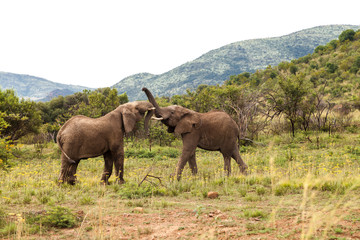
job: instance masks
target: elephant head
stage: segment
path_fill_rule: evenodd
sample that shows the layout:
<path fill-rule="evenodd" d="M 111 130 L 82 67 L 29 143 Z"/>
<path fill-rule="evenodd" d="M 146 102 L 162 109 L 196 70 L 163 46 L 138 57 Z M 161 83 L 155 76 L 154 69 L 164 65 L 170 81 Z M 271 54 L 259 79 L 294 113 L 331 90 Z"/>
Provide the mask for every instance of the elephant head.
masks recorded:
<path fill-rule="evenodd" d="M 147 114 L 144 121 L 144 126 L 146 134 L 148 134 L 149 122 L 153 114 L 155 109 L 152 104 L 146 101 L 135 101 L 137 102 L 132 102 L 125 104 L 121 106 L 120 107 L 123 118 L 124 128 L 126 133 L 127 133 L 131 132 L 134 128 L 136 123 L 142 119 L 144 116 L 146 112 Z"/>
<path fill-rule="evenodd" d="M 152 94 L 146 87 L 142 89 L 146 94 L 150 102 L 155 108 L 155 116 L 157 117 L 152 119 L 163 121 L 161 122 L 167 126 L 168 126 L 168 132 L 174 132 L 178 134 L 182 134 L 190 132 L 194 129 L 198 129 L 201 124 L 201 120 L 199 115 L 200 114 L 196 112 L 178 105 L 174 105 L 166 107 L 159 107 Z"/>

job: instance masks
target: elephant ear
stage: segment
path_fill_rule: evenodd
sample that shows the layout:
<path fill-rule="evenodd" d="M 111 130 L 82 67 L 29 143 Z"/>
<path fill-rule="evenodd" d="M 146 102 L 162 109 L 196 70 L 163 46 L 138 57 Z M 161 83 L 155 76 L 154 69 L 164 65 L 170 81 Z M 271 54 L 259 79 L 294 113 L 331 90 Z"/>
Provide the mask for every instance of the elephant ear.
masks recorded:
<path fill-rule="evenodd" d="M 123 121 L 124 128 L 126 133 L 127 133 L 131 132 L 134 128 L 136 123 L 136 117 L 134 113 L 129 110 L 130 109 L 125 108 L 122 113 Z"/>
<path fill-rule="evenodd" d="M 179 122 L 175 128 L 174 132 L 177 134 L 182 134 L 191 132 L 194 128 L 195 129 L 199 128 L 201 124 L 201 120 L 200 117 L 195 114 L 186 114 Z"/>

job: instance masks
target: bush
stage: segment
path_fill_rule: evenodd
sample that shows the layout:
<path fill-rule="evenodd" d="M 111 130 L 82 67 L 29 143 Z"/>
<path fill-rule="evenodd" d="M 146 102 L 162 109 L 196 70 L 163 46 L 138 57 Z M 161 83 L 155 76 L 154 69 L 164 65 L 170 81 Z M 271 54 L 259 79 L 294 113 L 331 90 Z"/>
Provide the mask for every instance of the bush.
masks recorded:
<path fill-rule="evenodd" d="M 277 184 L 274 188 L 274 192 L 275 196 L 282 196 L 287 194 L 296 193 L 300 193 L 302 186 L 299 184 L 298 184 L 291 182 L 285 182 Z"/>
<path fill-rule="evenodd" d="M 335 64 L 333 63 L 329 63 L 329 61 L 326 65 L 326 68 L 327 72 L 332 73 L 334 73 L 338 68 L 339 67 Z"/>
<path fill-rule="evenodd" d="M 244 210 L 244 216 L 247 218 L 257 218 L 266 219 L 268 215 L 268 213 L 266 213 L 260 210 L 253 210 L 247 209 L 249 210 Z"/>
<path fill-rule="evenodd" d="M 171 158 L 175 158 L 179 157 L 180 153 L 179 149 L 167 147 L 165 148 L 154 149 L 151 151 L 147 149 L 137 149 L 131 148 L 126 150 L 125 153 L 125 157 L 130 158 L 128 157 L 139 158 L 153 158 L 156 156 L 165 156 Z"/>
<path fill-rule="evenodd" d="M 340 43 L 341 42 L 345 42 L 346 40 L 350 40 L 350 41 L 354 40 L 355 31 L 351 29 L 350 29 L 343 31 L 339 36 Z"/>
<path fill-rule="evenodd" d="M 125 157 L 127 158 L 131 157 L 138 158 L 152 158 L 157 154 L 153 151 L 151 151 L 143 149 L 138 150 L 134 149 L 129 149 L 125 151 Z"/>
<path fill-rule="evenodd" d="M 46 226 L 58 228 L 71 228 L 75 226 L 76 224 L 76 218 L 74 214 L 67 208 L 59 206 L 56 206 L 48 212 L 48 215 L 44 217 L 42 223 Z"/>
<path fill-rule="evenodd" d="M 7 139 L 1 139 L 0 137 L 0 169 L 4 169 L 10 166 L 10 160 L 13 156 L 12 151 L 13 153 L 14 145 L 11 144 L 10 141 L 5 140 Z"/>
<path fill-rule="evenodd" d="M 320 182 L 314 185 L 313 188 L 324 192 L 328 191 L 332 193 L 339 194 L 341 195 L 345 193 L 346 189 L 350 188 L 353 185 L 350 183 L 345 183 L 342 181 L 331 180 L 328 180 Z"/>
<path fill-rule="evenodd" d="M 165 190 L 160 188 L 153 188 L 152 186 L 148 185 L 141 185 L 140 187 L 135 184 L 125 184 L 120 190 L 119 188 L 118 194 L 122 196 L 123 198 L 128 199 L 134 199 L 147 197 L 154 196 L 164 196 L 165 194 Z"/>

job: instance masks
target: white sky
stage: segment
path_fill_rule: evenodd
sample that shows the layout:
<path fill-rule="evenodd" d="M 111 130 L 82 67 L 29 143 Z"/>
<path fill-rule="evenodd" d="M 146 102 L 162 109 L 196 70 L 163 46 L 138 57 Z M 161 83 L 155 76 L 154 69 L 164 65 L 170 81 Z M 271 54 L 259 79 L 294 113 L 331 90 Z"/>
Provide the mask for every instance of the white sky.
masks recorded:
<path fill-rule="evenodd" d="M 0 0 L 0 71 L 31 75 L 47 79 L 51 81 L 93 87 L 108 87 L 133 74 L 144 72 L 159 74 L 166 72 L 209 51 L 233 42 L 250 39 L 281 36 L 307 28 L 331 24 L 360 24 L 360 0 L 303 0 L 299 1 L 279 0 L 100 0 Z"/>

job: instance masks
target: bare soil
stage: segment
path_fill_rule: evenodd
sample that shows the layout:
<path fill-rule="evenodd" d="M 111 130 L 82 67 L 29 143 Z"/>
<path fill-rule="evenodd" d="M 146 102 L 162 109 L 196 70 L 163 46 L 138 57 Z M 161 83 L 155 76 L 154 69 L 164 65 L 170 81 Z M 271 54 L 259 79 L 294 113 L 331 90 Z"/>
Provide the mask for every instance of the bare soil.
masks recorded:
<path fill-rule="evenodd" d="M 333 215 L 329 225 L 323 213 L 316 226 L 316 207 L 313 212 L 302 212 L 297 207 L 286 204 L 280 208 L 274 209 L 270 201 L 266 201 L 248 204 L 241 201 L 222 201 L 218 199 L 213 200 L 205 199 L 204 201 L 196 200 L 188 200 L 163 207 L 154 207 L 154 204 L 145 203 L 142 207 L 127 206 L 132 200 L 126 201 L 122 200 L 110 203 L 104 203 L 86 207 L 75 214 L 83 220 L 77 228 L 52 231 L 37 236 L 31 235 L 23 239 L 150 239 L 281 239 L 307 239 L 308 234 L 314 230 L 314 236 L 320 239 L 360 239 L 360 209 L 353 208 L 346 210 L 342 209 Z M 252 209 L 257 203 L 262 211 L 270 214 L 266 217 L 246 217 L 243 213 L 244 209 Z"/>

